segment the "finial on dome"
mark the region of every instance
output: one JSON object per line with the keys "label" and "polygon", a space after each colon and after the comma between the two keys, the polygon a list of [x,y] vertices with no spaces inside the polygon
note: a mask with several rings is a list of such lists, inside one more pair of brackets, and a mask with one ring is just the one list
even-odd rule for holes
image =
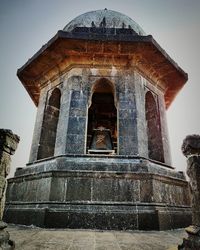
{"label": "finial on dome", "polygon": [[[106,8],[102,9],[93,11],[87,12],[75,18],[69,23],[65,26],[63,30],[67,32],[71,32],[76,28],[81,28],[88,27],[86,28],[94,27],[98,28],[99,27],[109,29],[113,28],[118,29],[130,29],[134,31],[127,31],[128,32],[136,33],[139,35],[145,35],[144,31],[141,29],[139,25],[130,18],[127,16],[119,12],[113,11]],[[107,32],[111,32],[108,30],[104,30],[105,34]],[[95,29],[92,31],[96,32]]]}

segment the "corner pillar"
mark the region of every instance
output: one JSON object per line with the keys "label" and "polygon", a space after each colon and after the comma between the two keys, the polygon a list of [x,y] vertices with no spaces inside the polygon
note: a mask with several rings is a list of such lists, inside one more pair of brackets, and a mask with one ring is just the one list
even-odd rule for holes
{"label": "corner pillar", "polygon": [[[82,77],[78,76],[73,76],[71,79],[71,91],[70,89],[71,95],[69,113],[68,120],[68,124],[66,140],[66,144],[65,153],[68,154],[84,154],[86,149],[86,136],[87,130],[86,126],[87,120],[87,93],[86,89],[83,89]],[[85,83],[84,86],[86,85]]]}
{"label": "corner pillar", "polygon": [[42,127],[43,118],[44,114],[44,111],[46,103],[46,97],[47,97],[46,93],[47,93],[46,89],[42,89],[44,90],[41,90],[40,98],[38,107],[37,112],[35,124],[34,128],[33,137],[32,141],[30,154],[29,159],[29,163],[31,163],[37,160],[37,157],[39,145],[41,133]]}
{"label": "corner pillar", "polygon": [[138,148],[137,127],[137,121],[136,110],[135,95],[134,82],[133,78],[131,74],[126,75],[128,76],[124,76],[119,80],[123,83],[119,84],[119,87],[121,84],[121,88],[119,92],[118,111],[118,118],[119,116],[118,123],[119,139],[118,143],[119,147],[119,155],[137,155],[138,153]]}

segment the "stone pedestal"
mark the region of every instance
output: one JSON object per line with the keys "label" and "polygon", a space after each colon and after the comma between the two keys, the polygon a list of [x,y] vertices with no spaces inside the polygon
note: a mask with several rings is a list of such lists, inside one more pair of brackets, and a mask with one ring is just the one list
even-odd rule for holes
{"label": "stone pedestal", "polygon": [[179,249],[188,250],[195,250],[200,249],[200,136],[198,135],[189,135],[191,136],[187,136],[183,142],[182,151],[184,155],[188,158],[187,161],[187,173],[190,179],[189,184],[190,182],[190,186],[192,201],[192,225],[186,228],[186,231],[188,235],[188,237],[183,239],[183,243],[179,248]]}
{"label": "stone pedestal", "polygon": [[191,224],[191,215],[190,202],[188,195],[188,184],[183,174],[172,169],[157,162],[138,157],[110,155],[94,155],[67,155],[51,158],[28,165],[27,168],[17,169],[14,178],[8,180],[8,186],[6,196],[6,207],[4,215],[5,221],[9,223],[29,225],[35,225],[40,227],[53,228],[76,228],[110,230],[163,230],[186,227]]}
{"label": "stone pedestal", "polygon": [[6,192],[7,183],[6,178],[10,171],[10,167],[11,157],[9,156],[13,155],[17,147],[19,141],[19,137],[17,135],[13,134],[11,130],[1,129],[0,130],[0,248],[3,249],[14,249],[15,245],[13,241],[9,239],[9,234],[5,229],[8,225],[2,221],[3,211],[4,211],[5,197],[5,190]]}

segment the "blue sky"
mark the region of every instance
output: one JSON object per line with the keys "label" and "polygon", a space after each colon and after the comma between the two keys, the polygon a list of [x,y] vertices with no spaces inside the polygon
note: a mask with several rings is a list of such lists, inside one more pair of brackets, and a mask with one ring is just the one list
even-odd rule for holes
{"label": "blue sky", "polygon": [[115,0],[106,1],[56,0],[0,0],[0,127],[11,129],[21,137],[19,147],[16,153],[13,157],[12,166],[12,175],[16,167],[23,167],[28,161],[36,113],[36,108],[22,85],[16,76],[16,71],[31,57],[49,40],[70,21],[78,15],[88,11],[106,8],[121,12],[129,16],[140,25],[147,34],[151,34],[160,45],[178,64],[189,76],[189,80],[169,109],[167,113],[172,155],[173,165],[178,170],[185,170],[186,165],[186,161],[180,150],[182,142],[186,135],[195,133],[200,134],[200,93],[199,68],[200,54],[199,50],[200,40],[200,0],[142,0],[138,1],[130,0],[125,0],[121,1]]}

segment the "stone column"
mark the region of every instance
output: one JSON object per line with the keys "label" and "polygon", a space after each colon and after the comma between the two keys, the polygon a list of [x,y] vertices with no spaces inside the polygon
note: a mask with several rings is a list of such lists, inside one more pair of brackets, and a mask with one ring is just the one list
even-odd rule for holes
{"label": "stone column", "polygon": [[47,90],[49,89],[43,88],[40,93],[40,97],[39,104],[37,110],[36,118],[33,135],[32,139],[32,143],[31,148],[29,159],[29,163],[34,163],[32,162],[37,161],[37,157],[39,145],[41,133],[42,128],[42,124],[43,120],[45,107],[47,96]]}
{"label": "stone column", "polygon": [[86,129],[87,113],[87,84],[86,84],[82,81],[82,77],[78,76],[72,76],[67,84],[71,85],[71,95],[69,112],[68,121],[67,135],[66,142],[66,149],[65,153],[68,154],[84,154],[85,152],[85,147],[87,128]]}
{"label": "stone column", "polygon": [[120,84],[118,107],[118,121],[119,127],[118,125],[119,136],[118,145],[119,151],[119,155],[138,155],[138,146],[137,125],[137,114],[136,107],[135,92],[134,79],[134,75],[130,73],[131,74],[127,73],[127,74],[122,76],[119,80],[120,81],[119,86]]}
{"label": "stone column", "polygon": [[192,225],[186,228],[186,231],[188,235],[188,237],[183,239],[183,244],[177,249],[188,250],[195,250],[200,249],[200,135],[190,135],[185,138],[183,142],[182,149],[183,154],[187,157],[187,173],[190,179],[189,181],[191,194],[192,208]]}
{"label": "stone column", "polygon": [[16,149],[20,139],[17,135],[13,134],[11,130],[1,129],[0,130],[0,248],[3,249],[14,249],[14,242],[11,240],[9,240],[9,233],[4,229],[8,226],[2,220],[4,208],[5,200],[5,192],[6,190],[7,182],[6,178],[10,171],[11,155],[13,155]]}
{"label": "stone column", "polygon": [[165,103],[164,96],[160,94],[158,97],[159,103],[160,120],[162,139],[164,155],[164,159],[166,164],[170,166],[172,166],[171,155],[170,145],[169,140],[168,129],[166,115],[166,108]]}

